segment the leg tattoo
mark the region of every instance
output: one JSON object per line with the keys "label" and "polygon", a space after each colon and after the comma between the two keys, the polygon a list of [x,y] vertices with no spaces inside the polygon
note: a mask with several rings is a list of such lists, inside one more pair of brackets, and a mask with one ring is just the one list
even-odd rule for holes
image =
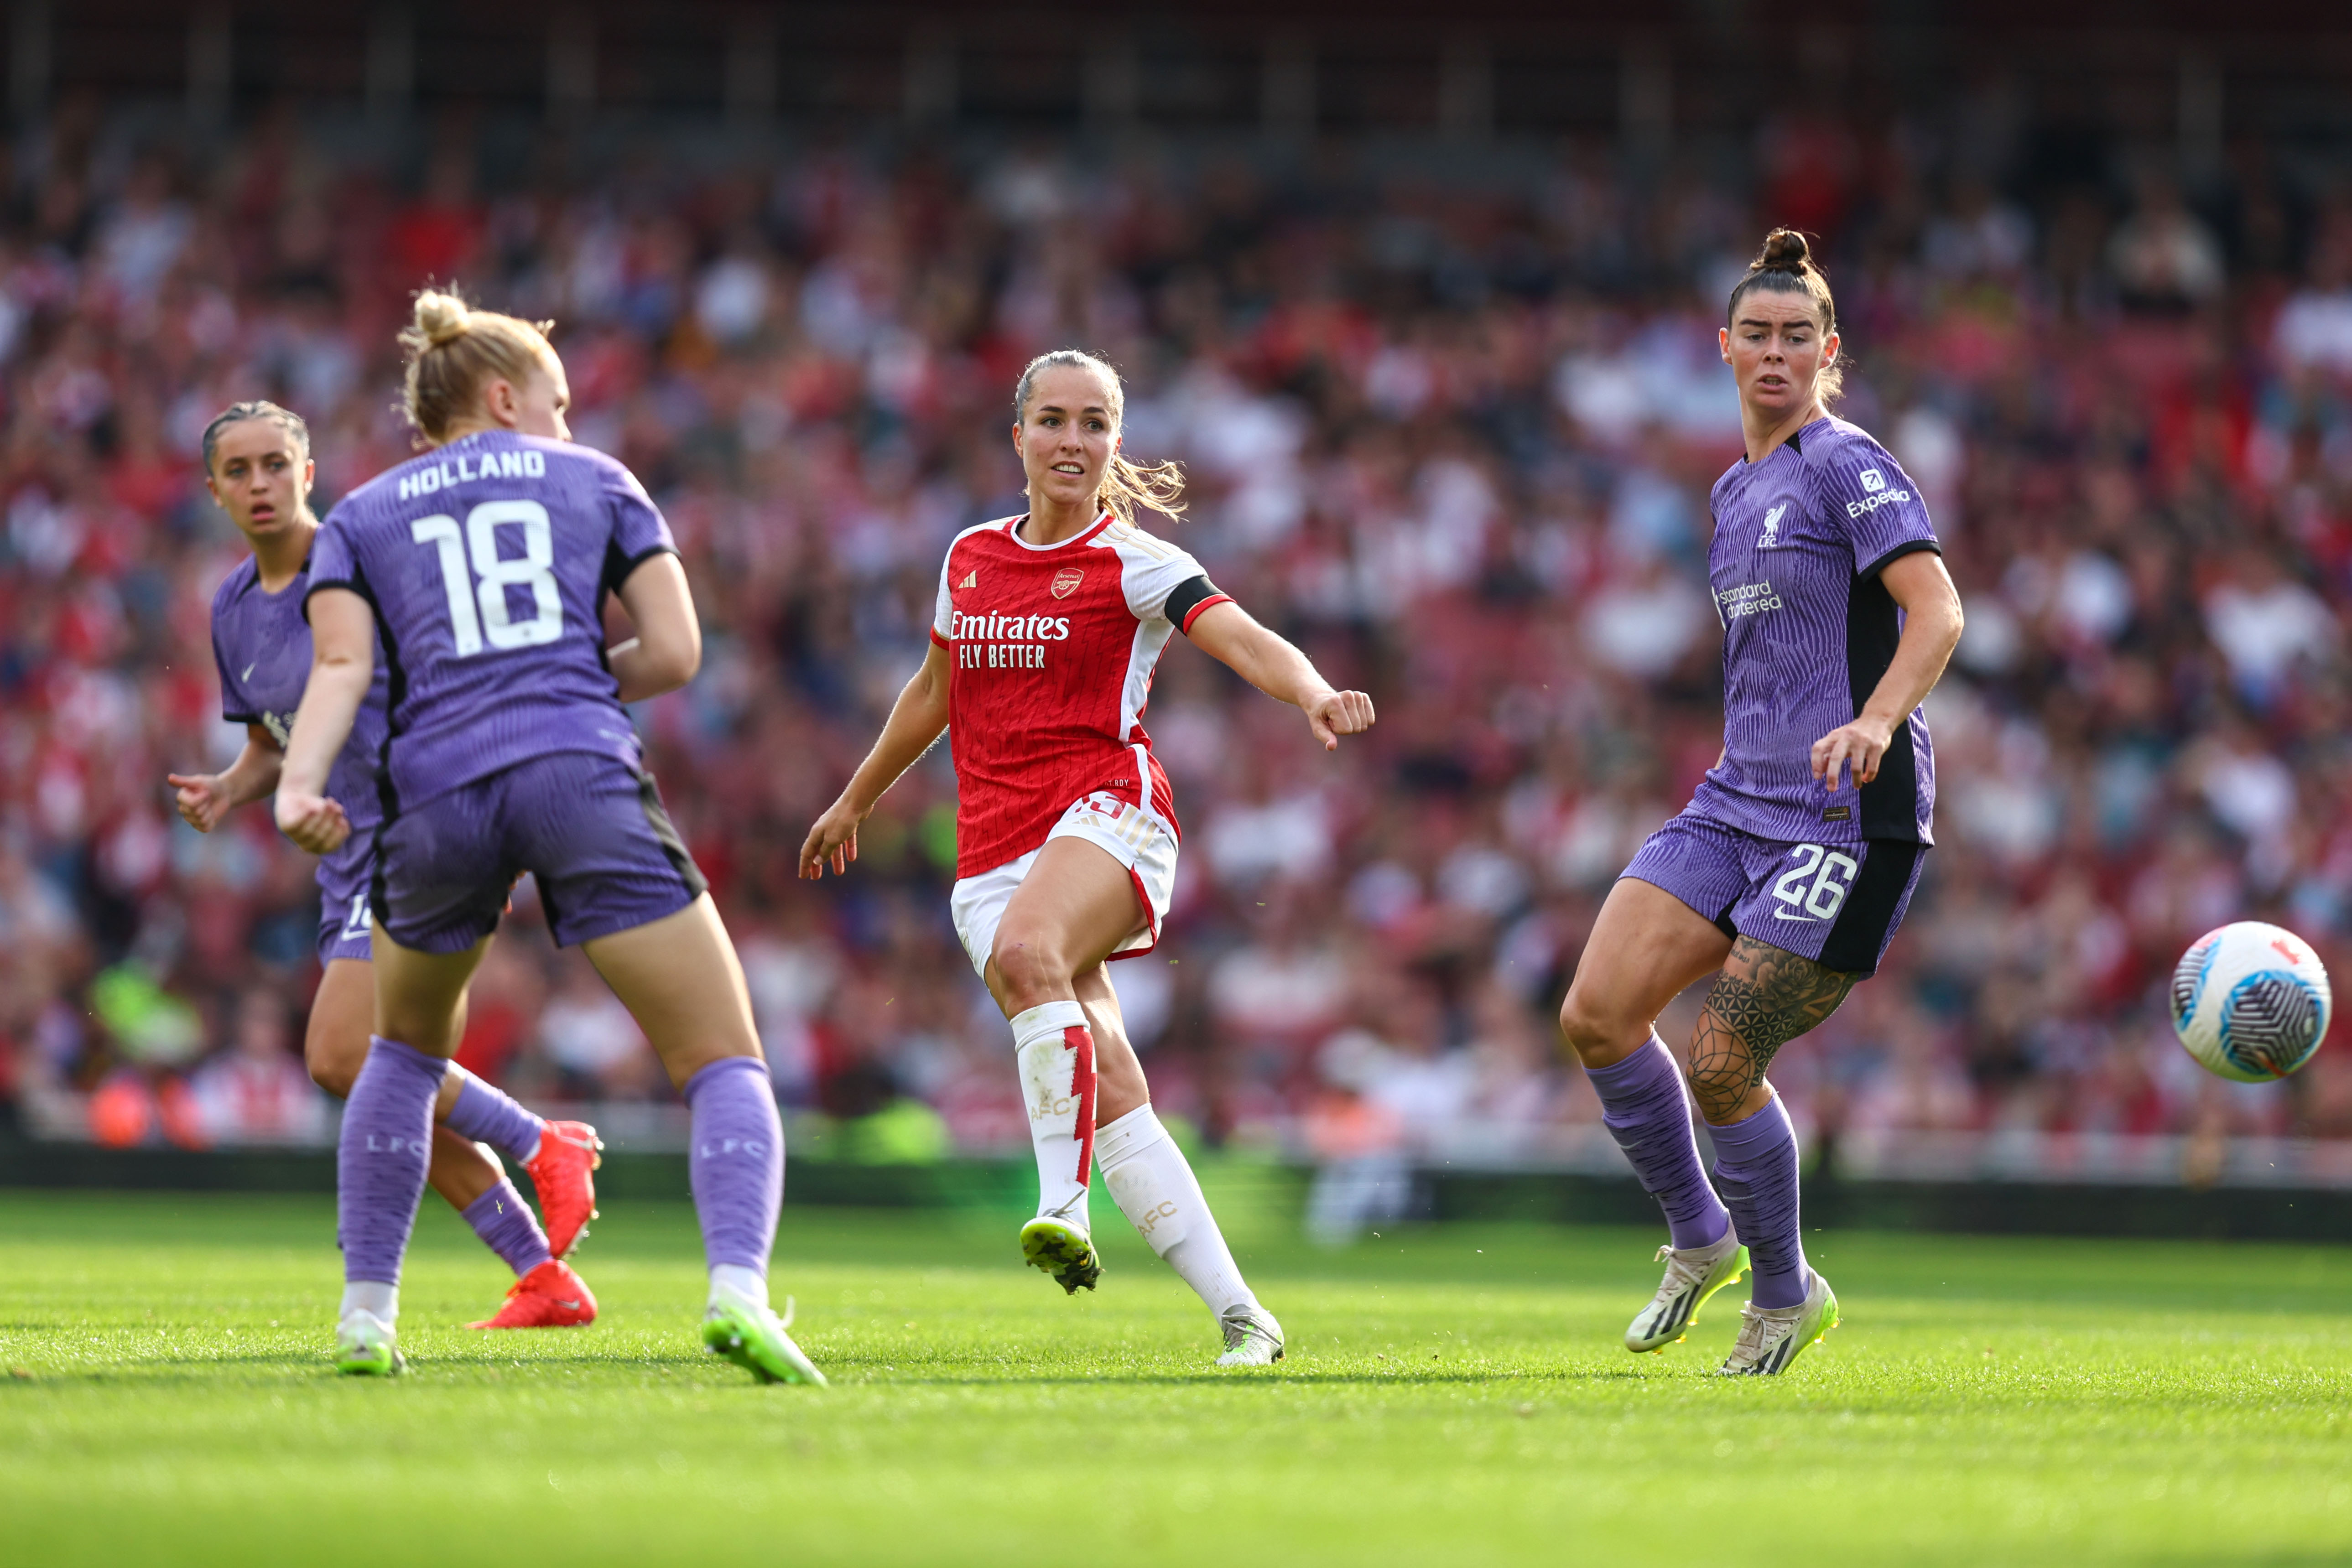
{"label": "leg tattoo", "polygon": [[1742,936],[1705,1003],[1692,1046],[1689,1080],[1703,1113],[1712,1124],[1731,1121],[1750,1092],[1764,1080],[1771,1060],[1781,1046],[1815,1027],[1833,1012],[1860,977],[1826,968],[1815,962]]}

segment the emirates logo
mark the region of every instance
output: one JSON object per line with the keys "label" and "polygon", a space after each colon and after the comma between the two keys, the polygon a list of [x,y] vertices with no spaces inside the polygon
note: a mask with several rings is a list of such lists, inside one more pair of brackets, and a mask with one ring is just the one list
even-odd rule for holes
{"label": "emirates logo", "polygon": [[1082,569],[1073,568],[1064,568],[1056,573],[1050,586],[1050,591],[1056,600],[1066,599],[1077,589],[1083,580],[1084,572]]}

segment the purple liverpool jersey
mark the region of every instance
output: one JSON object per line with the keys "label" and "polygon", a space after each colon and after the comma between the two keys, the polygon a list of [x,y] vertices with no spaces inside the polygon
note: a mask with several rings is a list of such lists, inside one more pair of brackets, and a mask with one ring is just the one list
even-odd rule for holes
{"label": "purple liverpool jersey", "polygon": [[392,469],[347,496],[331,513],[314,553],[309,593],[334,586],[358,591],[373,605],[390,679],[388,779],[401,810],[536,756],[587,750],[638,765],[638,744],[604,655],[603,599],[647,558],[675,548],[668,527],[643,488],[621,463],[586,447],[500,431],[474,434]]}
{"label": "purple liverpool jersey", "polygon": [[1716,484],[1709,502],[1715,528],[1708,558],[1711,587],[1725,634],[1726,756],[1696,792],[1691,810],[1763,839],[1806,842],[1899,840],[1932,844],[1933,760],[1927,725],[1918,710],[1895,729],[1877,778],[1856,792],[1848,777],[1833,795],[1811,776],[1812,744],[1856,717],[1889,665],[1899,640],[1901,614],[1879,575],[1887,563],[1911,551],[1940,549],[1916,486],[1886,451],[1860,428],[1830,417],[1808,425],[1759,463],[1738,462]]}
{"label": "purple liverpool jersey", "polygon": [[[213,645],[221,685],[224,719],[264,727],[283,748],[312,668],[312,643],[303,608],[311,575],[310,561],[286,589],[273,594],[261,589],[256,562],[249,556],[228,575],[215,593],[211,616]],[[329,795],[343,805],[354,831],[348,843],[322,860],[322,881],[346,862],[357,865],[369,854],[370,832],[382,817],[376,778],[387,729],[387,679],[380,649],[376,675],[346,744],[330,772]]]}

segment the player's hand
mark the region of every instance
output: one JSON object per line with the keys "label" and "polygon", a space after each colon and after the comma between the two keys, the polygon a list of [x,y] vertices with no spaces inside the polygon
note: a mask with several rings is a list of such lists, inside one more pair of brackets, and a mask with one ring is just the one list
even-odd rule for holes
{"label": "player's hand", "polygon": [[275,813],[279,829],[300,848],[314,853],[325,854],[340,847],[350,836],[351,825],[343,808],[332,799],[293,792],[281,789],[276,796]]}
{"label": "player's hand", "polygon": [[1825,782],[1828,792],[1838,792],[1842,768],[1849,768],[1855,789],[1874,779],[1891,739],[1892,726],[1865,715],[1822,737],[1810,749],[1812,777]]}
{"label": "player's hand", "polygon": [[199,832],[209,832],[231,810],[234,803],[221,775],[169,775],[166,781],[176,789],[175,804],[182,818]]}
{"label": "player's hand", "polygon": [[1328,751],[1337,749],[1339,736],[1360,734],[1369,729],[1376,720],[1371,698],[1362,691],[1330,691],[1305,705],[1304,710],[1314,737]]}
{"label": "player's hand", "polygon": [[820,880],[828,865],[836,875],[845,874],[847,865],[857,859],[856,833],[864,815],[849,806],[845,800],[836,800],[811,828],[800,853],[799,874],[804,880]]}

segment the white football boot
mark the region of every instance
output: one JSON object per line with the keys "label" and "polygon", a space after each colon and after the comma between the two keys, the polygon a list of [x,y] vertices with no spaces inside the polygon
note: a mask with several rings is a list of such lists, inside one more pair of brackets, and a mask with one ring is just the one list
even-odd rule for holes
{"label": "white football boot", "polygon": [[1682,1340],[1695,1322],[1699,1309],[1715,1292],[1738,1281],[1749,1266],[1748,1251],[1738,1240],[1735,1228],[1727,1221],[1724,1236],[1709,1247],[1676,1249],[1669,1245],[1660,1247],[1654,1260],[1667,1263],[1666,1272],[1652,1301],[1635,1315],[1623,1335],[1627,1349],[1635,1354],[1655,1352]]}
{"label": "white football boot", "polygon": [[1277,1320],[1262,1306],[1244,1302],[1229,1308],[1221,1315],[1220,1323],[1226,1349],[1214,1364],[1221,1366],[1265,1366],[1281,1360],[1285,1354],[1283,1332]]}
{"label": "white football boot", "polygon": [[1796,1306],[1778,1309],[1761,1309],[1750,1302],[1743,1308],[1743,1324],[1732,1351],[1717,1373],[1722,1375],[1776,1375],[1841,1322],[1838,1301],[1822,1274],[1812,1271],[1805,1300]]}

